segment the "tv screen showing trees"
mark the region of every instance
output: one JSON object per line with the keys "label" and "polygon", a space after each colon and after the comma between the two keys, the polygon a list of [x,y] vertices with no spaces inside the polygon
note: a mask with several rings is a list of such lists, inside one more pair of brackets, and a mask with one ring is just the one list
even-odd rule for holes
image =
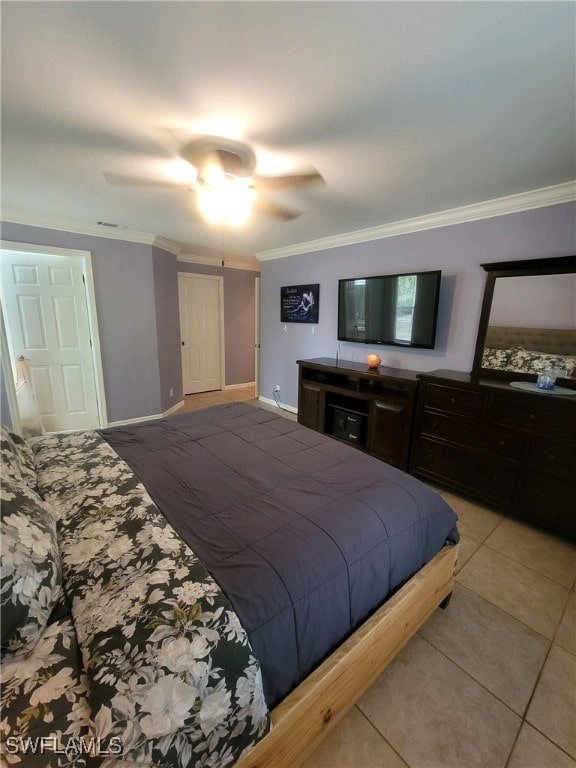
{"label": "tv screen showing trees", "polygon": [[338,324],[338,339],[344,341],[421,348],[433,348],[435,343],[441,270],[415,273],[344,279],[339,281]]}

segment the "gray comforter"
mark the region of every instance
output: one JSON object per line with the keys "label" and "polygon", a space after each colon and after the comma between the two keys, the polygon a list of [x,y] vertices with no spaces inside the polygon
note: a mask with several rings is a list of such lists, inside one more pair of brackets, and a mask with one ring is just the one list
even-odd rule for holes
{"label": "gray comforter", "polygon": [[438,552],[446,542],[457,542],[456,515],[439,495],[414,478],[374,458],[276,414],[248,404],[231,403],[152,422],[100,431],[103,437],[132,468],[166,518],[198,556],[234,606],[261,665],[267,702],[273,707],[359,625],[375,609]]}

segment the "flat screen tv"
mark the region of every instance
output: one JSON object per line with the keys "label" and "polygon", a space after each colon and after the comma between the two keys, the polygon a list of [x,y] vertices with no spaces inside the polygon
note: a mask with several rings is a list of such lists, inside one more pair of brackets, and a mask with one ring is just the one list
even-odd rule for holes
{"label": "flat screen tv", "polygon": [[338,322],[338,339],[344,341],[428,349],[434,348],[435,343],[441,270],[345,279],[339,280]]}

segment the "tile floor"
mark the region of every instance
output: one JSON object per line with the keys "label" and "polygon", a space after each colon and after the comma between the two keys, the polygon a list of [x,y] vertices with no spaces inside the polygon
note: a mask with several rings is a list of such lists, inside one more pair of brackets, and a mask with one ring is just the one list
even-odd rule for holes
{"label": "tile floor", "polygon": [[[254,400],[255,396],[254,385],[245,385],[247,386],[236,387],[223,390],[213,391],[190,395],[186,395],[184,399],[184,406],[177,412],[180,413],[205,407],[211,405],[234,401],[245,401]],[[256,401],[254,401],[258,405],[263,405]]]}
{"label": "tile floor", "polygon": [[[461,543],[455,591],[449,608],[437,611],[346,716],[341,725],[300,768],[576,768],[576,547],[563,539],[545,533],[446,491],[440,491],[458,514]],[[253,400],[253,387],[186,397],[185,410],[231,400]]]}

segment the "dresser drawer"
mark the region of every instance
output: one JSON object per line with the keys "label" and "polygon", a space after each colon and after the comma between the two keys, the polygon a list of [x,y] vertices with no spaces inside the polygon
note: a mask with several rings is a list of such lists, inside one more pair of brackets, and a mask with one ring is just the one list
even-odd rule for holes
{"label": "dresser drawer", "polygon": [[467,448],[484,451],[508,458],[518,460],[521,454],[523,442],[523,436],[516,432],[475,423],[473,427],[466,421],[432,412],[425,411],[422,420],[422,430],[423,434],[463,445]]}
{"label": "dresser drawer", "polygon": [[[535,398],[526,398],[499,396],[496,400],[493,418],[494,423],[516,428],[526,431],[560,437],[576,434],[576,403],[573,408],[557,407],[552,403],[536,402]],[[540,399],[548,396],[540,394]]]}
{"label": "dresser drawer", "polygon": [[485,416],[488,402],[488,396],[482,392],[429,383],[426,387],[425,400],[425,407],[443,411],[453,414],[482,420]]}
{"label": "dresser drawer", "polygon": [[529,454],[528,465],[530,469],[540,471],[553,476],[571,481],[576,481],[576,443],[572,441],[562,441],[546,438],[539,440],[531,440]]}
{"label": "dresser drawer", "polygon": [[537,473],[533,473],[526,477],[523,484],[520,502],[520,513],[540,524],[572,536],[576,536],[576,515],[574,501],[576,490],[576,485],[563,480],[546,477]]}
{"label": "dresser drawer", "polygon": [[451,485],[474,491],[484,497],[508,502],[512,497],[517,471],[517,464],[500,458],[423,438],[419,442],[416,469],[428,477],[448,481]]}

